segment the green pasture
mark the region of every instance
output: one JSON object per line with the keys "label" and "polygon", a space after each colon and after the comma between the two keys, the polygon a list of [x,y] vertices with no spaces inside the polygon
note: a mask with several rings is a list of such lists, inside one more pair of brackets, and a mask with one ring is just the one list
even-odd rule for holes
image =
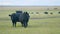
{"label": "green pasture", "polygon": [[[17,23],[17,27],[15,28],[16,27],[12,27],[12,23],[9,16],[8,15],[16,12],[14,11],[16,10],[0,10],[0,34],[60,34],[60,14],[57,13],[60,11],[48,11],[47,10],[48,14],[45,14],[43,13],[47,11],[28,11],[28,12],[30,16],[30,18],[34,18],[32,19],[30,19],[28,24],[29,24],[27,28],[21,27],[21,25],[18,21]],[[31,12],[34,12],[34,14],[31,14]],[[39,14],[36,14],[36,12],[39,12]],[[50,12],[54,13],[51,15]],[[36,19],[35,20],[35,18],[36,18]],[[38,18],[39,18],[39,19],[38,20]]]}

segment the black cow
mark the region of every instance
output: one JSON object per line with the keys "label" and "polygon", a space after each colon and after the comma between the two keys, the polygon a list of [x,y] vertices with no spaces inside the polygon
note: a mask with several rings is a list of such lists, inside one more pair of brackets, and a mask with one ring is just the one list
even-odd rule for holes
{"label": "black cow", "polygon": [[23,27],[27,27],[28,26],[29,16],[30,18],[29,13],[25,12],[23,13],[14,13],[10,15],[8,16],[10,16],[14,27],[16,27],[16,22],[21,22],[21,23]]}

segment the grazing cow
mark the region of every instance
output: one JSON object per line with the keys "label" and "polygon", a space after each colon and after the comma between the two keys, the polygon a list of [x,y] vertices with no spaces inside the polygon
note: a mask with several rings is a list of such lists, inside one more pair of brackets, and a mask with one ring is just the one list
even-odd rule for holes
{"label": "grazing cow", "polygon": [[29,16],[30,18],[29,13],[25,12],[21,13],[23,12],[20,13],[16,12],[18,13],[14,13],[10,15],[8,16],[10,16],[14,27],[16,27],[16,22],[21,22],[21,23],[23,27],[27,27],[28,26]]}

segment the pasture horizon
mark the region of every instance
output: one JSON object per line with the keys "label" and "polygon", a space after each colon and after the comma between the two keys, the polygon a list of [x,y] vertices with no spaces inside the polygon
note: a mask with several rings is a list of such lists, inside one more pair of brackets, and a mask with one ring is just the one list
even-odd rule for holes
{"label": "pasture horizon", "polygon": [[[42,11],[47,10],[45,11],[50,10],[56,10],[54,11],[59,10],[60,10],[60,6],[0,6],[0,10],[23,10],[21,11],[26,10],[33,10],[37,11],[44,10]],[[58,9],[55,9],[56,8]]]}

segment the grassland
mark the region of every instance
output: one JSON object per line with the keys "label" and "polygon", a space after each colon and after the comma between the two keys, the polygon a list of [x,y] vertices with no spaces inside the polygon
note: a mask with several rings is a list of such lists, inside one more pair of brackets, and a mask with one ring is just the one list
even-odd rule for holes
{"label": "grassland", "polygon": [[[60,11],[49,11],[48,10],[49,14],[44,14],[45,11],[39,11],[38,10],[39,14],[35,14],[35,13],[36,12],[38,11],[28,11],[29,12],[34,12],[34,13],[34,14],[30,14],[30,18],[40,18],[38,19],[30,19],[28,24],[29,24],[27,28],[21,27],[21,25],[18,21],[17,26],[16,28],[11,26],[13,25],[12,24],[9,16],[8,15],[15,12],[13,9],[13,11],[11,10],[1,10],[0,13],[0,34],[60,34],[60,14],[57,13]],[[53,12],[53,15],[50,14],[50,12]]]}

